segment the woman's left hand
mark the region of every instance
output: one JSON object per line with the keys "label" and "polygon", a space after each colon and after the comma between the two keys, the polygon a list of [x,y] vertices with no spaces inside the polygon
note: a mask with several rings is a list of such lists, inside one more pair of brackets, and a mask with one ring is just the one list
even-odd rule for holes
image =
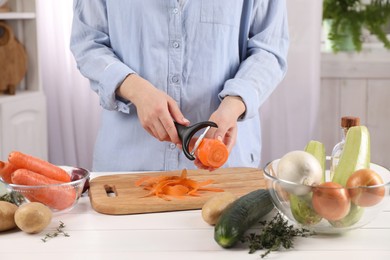
{"label": "woman's left hand", "polygon": [[[209,121],[215,122],[218,126],[218,128],[210,128],[206,135],[206,138],[218,139],[224,143],[227,147],[229,154],[235,144],[237,136],[237,121],[240,116],[245,113],[245,105],[241,98],[237,96],[226,96],[222,101],[220,105],[216,111],[211,115]],[[215,168],[209,167],[204,166],[197,158],[194,163],[199,169],[215,170]]]}

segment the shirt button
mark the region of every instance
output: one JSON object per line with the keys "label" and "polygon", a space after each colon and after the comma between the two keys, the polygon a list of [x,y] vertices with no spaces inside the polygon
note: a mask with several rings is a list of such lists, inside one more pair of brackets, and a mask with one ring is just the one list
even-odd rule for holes
{"label": "shirt button", "polygon": [[170,147],[172,150],[176,148],[176,146],[173,142],[172,144],[171,142]]}
{"label": "shirt button", "polygon": [[177,14],[179,12],[178,8],[174,8],[173,11],[174,14]]}
{"label": "shirt button", "polygon": [[173,45],[174,48],[179,48],[180,46],[181,45],[177,42],[174,42]]}
{"label": "shirt button", "polygon": [[173,76],[172,79],[173,84],[174,83],[178,83],[179,82],[179,78],[177,76]]}

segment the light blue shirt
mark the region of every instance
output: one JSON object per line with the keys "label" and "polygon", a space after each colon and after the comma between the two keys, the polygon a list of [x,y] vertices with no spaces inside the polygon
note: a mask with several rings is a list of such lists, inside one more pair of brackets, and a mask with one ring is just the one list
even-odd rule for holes
{"label": "light blue shirt", "polygon": [[135,105],[117,97],[114,92],[129,73],[136,73],[175,99],[185,117],[193,123],[208,120],[212,112],[216,110],[223,98],[228,95],[240,96],[247,107],[243,118],[238,123],[238,132],[237,141],[224,167],[260,167],[261,139],[259,108],[282,80],[287,70],[286,59],[288,48],[288,30],[285,0],[185,0],[182,7],[178,0],[74,0],[74,16],[71,40],[71,49],[81,73],[90,80],[91,87],[99,96],[103,111],[93,159],[93,171],[141,171],[146,170],[163,171],[196,168],[173,143],[159,141],[147,133],[140,124]]}

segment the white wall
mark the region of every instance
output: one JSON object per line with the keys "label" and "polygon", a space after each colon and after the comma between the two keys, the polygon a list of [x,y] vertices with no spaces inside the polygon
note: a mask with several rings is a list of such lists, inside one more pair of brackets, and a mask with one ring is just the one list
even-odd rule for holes
{"label": "white wall", "polygon": [[288,71],[285,79],[265,104],[261,108],[263,138],[262,161],[263,165],[268,162],[281,156],[288,151],[299,149],[303,149],[308,141],[318,138],[318,134],[315,129],[317,123],[319,110],[320,70],[320,53],[321,31],[322,9],[322,1],[304,0],[287,0],[288,8],[290,36],[291,43],[288,58]]}

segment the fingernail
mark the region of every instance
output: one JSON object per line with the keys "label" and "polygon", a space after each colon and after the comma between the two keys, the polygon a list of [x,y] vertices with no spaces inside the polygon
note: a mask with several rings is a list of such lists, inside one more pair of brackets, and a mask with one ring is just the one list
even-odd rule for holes
{"label": "fingernail", "polygon": [[188,123],[191,122],[187,119],[183,117],[182,119],[184,123]]}

